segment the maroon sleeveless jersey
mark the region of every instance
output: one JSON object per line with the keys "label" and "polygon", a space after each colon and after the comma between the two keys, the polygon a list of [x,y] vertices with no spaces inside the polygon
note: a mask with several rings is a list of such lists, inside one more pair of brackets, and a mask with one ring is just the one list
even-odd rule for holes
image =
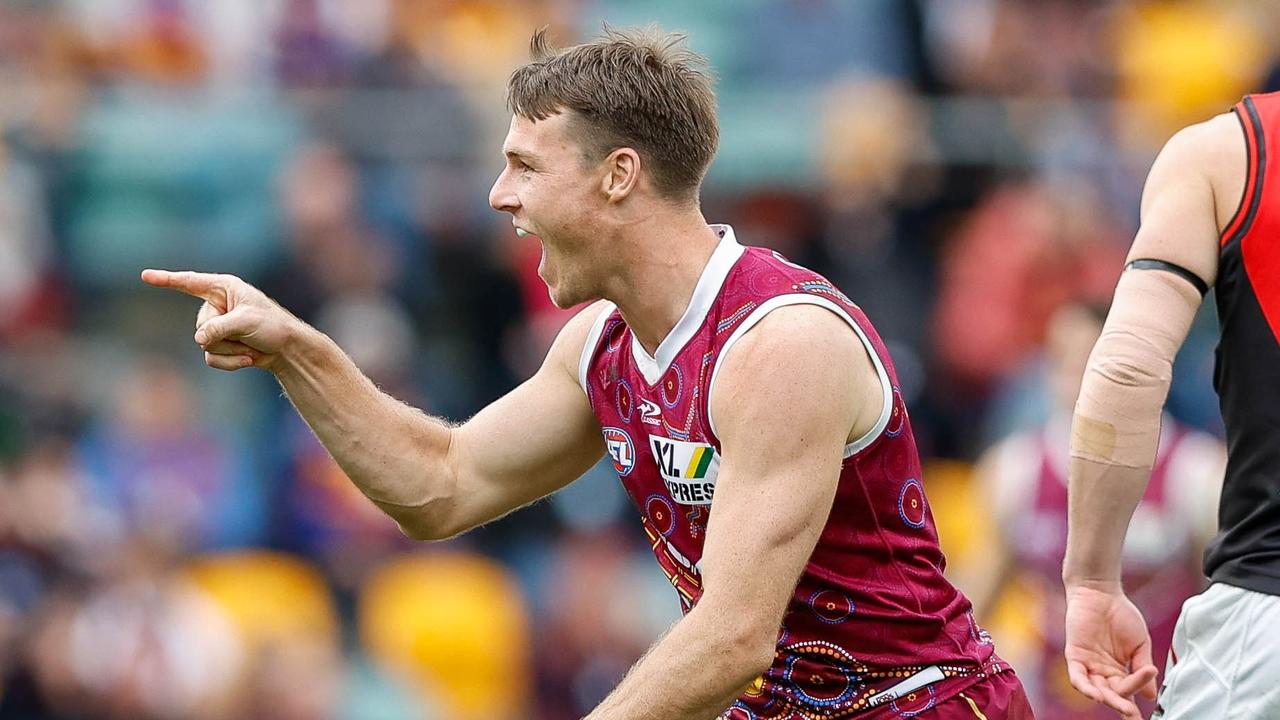
{"label": "maroon sleeveless jersey", "polygon": [[[1016,435],[1003,442],[996,459],[993,515],[996,525],[1023,578],[1034,582],[1042,599],[1035,671],[1031,676],[1022,668],[1023,677],[1036,677],[1036,711],[1040,720],[1103,720],[1117,717],[1113,711],[1087,698],[1070,686],[1064,659],[1066,605],[1061,576],[1067,541],[1069,419],[1059,417],[1043,428]],[[1217,442],[1203,433],[1187,430],[1166,416],[1150,480],[1130,524],[1123,551],[1124,587],[1148,624],[1156,664],[1162,667],[1184,599],[1202,590],[1206,582],[1199,571],[1198,535],[1211,521],[1212,489],[1222,464]],[[1136,698],[1147,717],[1155,703]]]}
{"label": "maroon sleeveless jersey", "polygon": [[720,463],[720,446],[709,411],[709,397],[725,353],[751,327],[774,308],[794,304],[819,304],[844,319],[868,349],[881,380],[885,406],[873,430],[846,447],[833,510],[785,612],[772,666],[725,713],[728,718],[910,717],[931,707],[989,675],[1010,670],[995,654],[990,636],[974,623],[969,601],[943,577],[944,560],[924,490],[917,449],[888,352],[861,310],[827,280],[765,248],[743,248],[727,226],[714,226],[722,239],[698,282],[686,312],[652,357],[636,340],[616,309],[606,308],[594,324],[583,352],[579,377],[602,427],[608,451],[624,486],[641,514],[644,529],[662,570],[676,588],[683,611],[688,612],[703,594],[700,561]]}

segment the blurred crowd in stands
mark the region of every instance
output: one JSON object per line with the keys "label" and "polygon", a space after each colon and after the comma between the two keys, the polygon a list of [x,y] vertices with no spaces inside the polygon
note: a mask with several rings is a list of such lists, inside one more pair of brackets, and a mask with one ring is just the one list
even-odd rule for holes
{"label": "blurred crowd in stands", "polygon": [[[530,374],[568,313],[553,308],[535,271],[540,250],[485,204],[508,119],[502,92],[534,29],[548,24],[561,45],[593,35],[604,22],[685,30],[718,74],[723,146],[703,192],[707,219],[734,224],[743,243],[769,246],[826,274],[864,307],[890,345],[928,466],[925,480],[956,579],[973,593],[1004,652],[1041,695],[1039,642],[1053,635],[1054,582],[1019,581],[1018,552],[1023,516],[1000,472],[1001,443],[1060,426],[1083,361],[1053,350],[1090,345],[1098,329],[1056,330],[1065,311],[1104,308],[1137,223],[1142,179],[1160,145],[1178,127],[1225,111],[1245,93],[1280,88],[1280,9],[1275,2],[1204,0],[0,0],[0,719],[565,720],[584,715],[679,613],[675,595],[656,568],[612,468],[606,462],[557,495],[460,539],[432,546],[411,543],[349,484],[264,372],[223,374],[205,368],[190,335],[197,302],[139,284],[143,266],[238,273],[332,336],[383,389],[429,412],[462,420]],[[1215,320],[1206,309],[1177,365],[1169,410],[1199,443],[1188,486],[1208,489],[1172,521],[1189,538],[1165,545],[1191,558],[1212,518],[1219,417],[1211,382]]]}

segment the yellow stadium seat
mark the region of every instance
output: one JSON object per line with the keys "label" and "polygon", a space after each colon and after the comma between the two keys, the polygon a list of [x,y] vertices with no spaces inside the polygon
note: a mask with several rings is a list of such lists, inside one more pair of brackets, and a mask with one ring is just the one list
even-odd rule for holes
{"label": "yellow stadium seat", "polygon": [[1142,2],[1129,9],[1116,12],[1111,27],[1119,74],[1121,99],[1133,104],[1120,118],[1134,118],[1138,124],[1121,128],[1132,137],[1162,141],[1179,128],[1229,110],[1245,93],[1257,91],[1271,52],[1258,28],[1266,26],[1263,19],[1255,18],[1242,3],[1207,2],[1200,0],[1184,0],[1180,2]]}
{"label": "yellow stadium seat", "polygon": [[321,572],[301,558],[282,553],[266,551],[247,551],[201,556],[187,566],[186,571],[191,580],[217,602],[238,625],[250,647],[261,647],[261,643],[282,637],[309,636],[337,643],[339,622],[330,591]]}
{"label": "yellow stadium seat", "polygon": [[359,612],[360,635],[369,655],[388,668],[407,675],[429,694],[430,701],[443,706],[443,716],[452,720],[503,720],[525,716],[530,687],[529,626],[521,589],[505,567],[480,555],[453,551],[444,553],[426,553],[394,559],[372,573],[362,591]]}

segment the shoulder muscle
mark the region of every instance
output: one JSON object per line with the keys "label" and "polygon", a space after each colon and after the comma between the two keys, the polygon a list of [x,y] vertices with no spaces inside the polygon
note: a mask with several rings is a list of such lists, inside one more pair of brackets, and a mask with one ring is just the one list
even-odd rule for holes
{"label": "shoulder muscle", "polygon": [[1129,255],[1129,259],[1148,258],[1164,260],[1186,268],[1211,284],[1216,275],[1219,249],[1218,236],[1237,206],[1244,185],[1246,160],[1244,140],[1240,125],[1233,114],[1225,114],[1181,130],[1168,141],[1156,159],[1148,176],[1142,199],[1141,226]]}
{"label": "shoulder muscle", "polygon": [[738,431],[751,434],[770,431],[772,424],[790,432],[811,424],[835,427],[842,443],[872,403],[875,415],[880,411],[878,376],[862,343],[850,326],[833,312],[815,305],[799,304],[774,309],[741,338],[724,359],[709,401],[722,440]]}

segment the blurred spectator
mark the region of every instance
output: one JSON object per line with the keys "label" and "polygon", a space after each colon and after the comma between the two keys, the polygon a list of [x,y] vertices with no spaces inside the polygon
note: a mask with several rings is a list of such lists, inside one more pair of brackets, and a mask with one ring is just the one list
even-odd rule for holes
{"label": "blurred spectator", "polygon": [[404,42],[416,52],[424,63],[447,76],[461,80],[466,86],[500,90],[510,70],[525,59],[529,36],[541,25],[562,23],[564,19],[555,13],[567,4],[533,0],[520,3],[507,3],[496,0],[392,0],[394,34],[401,34]]}
{"label": "blurred spectator", "polygon": [[389,243],[368,226],[361,212],[357,171],[342,152],[332,145],[312,144],[298,149],[281,173],[278,182],[287,253],[267,274],[262,283],[263,289],[290,311],[307,321],[314,321],[322,303],[335,294],[353,293],[372,294],[391,286],[397,273],[406,270]]}
{"label": "blurred spectator", "polygon": [[38,628],[60,595],[60,587],[85,574],[96,564],[92,554],[97,534],[93,514],[84,512],[84,498],[79,494],[72,455],[67,442],[51,438],[32,447],[31,451],[8,472],[0,471],[0,717],[20,717],[38,714],[52,699],[43,698],[37,686],[34,646]]}
{"label": "blurred spectator", "polygon": [[346,79],[350,68],[348,53],[334,33],[327,27],[321,12],[319,0],[287,0],[284,12],[275,33],[275,76],[284,87],[323,87],[332,86]]}
{"label": "blurred spectator", "polygon": [[941,179],[927,163],[931,153],[924,107],[903,82],[887,77],[850,77],[828,86],[824,96],[821,142],[823,152],[818,161],[822,187],[821,257],[836,283],[845,288],[874,321],[893,355],[908,402],[914,400],[923,389],[922,361],[928,342],[926,317],[933,298],[932,286],[931,231],[927,219],[931,193],[938,192]]}
{"label": "blurred spectator", "polygon": [[1032,181],[1013,184],[991,194],[971,216],[942,252],[937,313],[934,322],[939,357],[946,371],[962,388],[981,397],[991,389],[992,382],[1005,377],[1027,360],[1042,343],[1048,319],[1061,303],[1073,298],[1106,296],[1112,288],[1123,261],[1123,226],[1111,216],[1092,187],[1077,182],[1052,184]]}
{"label": "blurred spectator", "polygon": [[240,672],[241,651],[228,620],[206,596],[166,572],[164,558],[153,554],[154,550],[146,541],[128,544],[114,570],[72,613],[63,651],[67,656],[74,683],[93,700],[86,709],[103,718],[138,719],[175,717],[216,718],[218,703]]}
{"label": "blurred spectator", "polygon": [[[1019,669],[1040,719],[1111,718],[1113,713],[1071,689],[1063,660],[1065,604],[1061,582],[1061,565],[1066,546],[1067,450],[1073,408],[1090,351],[1102,329],[1106,307],[1068,304],[1053,313],[1047,334],[1044,385],[1052,400],[1052,413],[1044,425],[1015,433],[987,451],[978,465],[979,491],[992,522],[990,542],[964,587],[971,594],[980,622],[995,620],[997,600],[1009,583],[1025,579],[1036,594],[1039,632]],[[1154,662],[1163,667],[1182,602],[1205,587],[1201,563],[1204,547],[1216,529],[1216,503],[1225,464],[1225,447],[1209,435],[1188,429],[1166,416],[1150,482],[1129,529],[1125,547],[1125,587],[1151,627]],[[1154,706],[1143,700],[1145,714]]]}
{"label": "blurred spectator", "polygon": [[339,613],[322,574],[301,559],[282,554],[250,551],[203,556],[183,569],[182,575],[207,595],[228,618],[243,649],[244,665],[227,697],[223,718],[268,717],[290,720],[372,720],[391,717],[406,720],[423,717],[418,704],[405,689],[364,662],[359,653],[344,656]]}
{"label": "blurred spectator", "polygon": [[[0,397],[6,400],[0,407],[0,461],[21,459],[21,450],[25,447],[36,457],[46,439],[79,436],[95,410],[86,380],[89,374],[86,343],[79,337],[53,329],[44,329],[19,338],[0,352]],[[11,418],[8,412],[17,412]]]}
{"label": "blurred spectator", "polygon": [[[652,559],[641,555],[613,528],[566,536],[547,570],[540,602],[545,612],[536,629],[536,663],[541,711],[531,716],[540,720],[558,720],[580,717],[590,712],[612,690],[655,638],[680,617],[675,592],[651,566]],[[595,592],[581,592],[581,588],[596,588]]]}
{"label": "blurred spectator", "polygon": [[[136,358],[134,365],[124,370],[116,388],[113,411],[80,440],[79,455],[93,502],[112,515],[126,544],[129,537],[142,537],[173,555],[201,549],[247,545],[263,540],[265,521],[263,489],[240,446],[203,428],[189,381],[167,360],[156,356]],[[105,545],[98,550],[109,553],[112,549]]]}
{"label": "blurred spectator", "polygon": [[29,167],[24,167],[0,143],[0,339],[24,333],[36,327],[58,324],[63,309],[56,301],[55,281],[53,277],[53,247],[40,180]]}
{"label": "blurred spectator", "polygon": [[147,81],[180,84],[194,84],[204,78],[208,65],[208,59],[198,36],[191,24],[183,0],[147,0],[142,25],[124,37],[118,50],[121,68],[127,74]]}
{"label": "blurred spectator", "polygon": [[741,73],[750,79],[780,86],[810,85],[822,86],[841,76],[854,73],[901,78],[914,77],[906,10],[910,3],[897,0],[865,0],[851,3],[838,0],[760,0],[752,10],[741,14],[743,26],[742,40],[752,50],[741,57]]}

